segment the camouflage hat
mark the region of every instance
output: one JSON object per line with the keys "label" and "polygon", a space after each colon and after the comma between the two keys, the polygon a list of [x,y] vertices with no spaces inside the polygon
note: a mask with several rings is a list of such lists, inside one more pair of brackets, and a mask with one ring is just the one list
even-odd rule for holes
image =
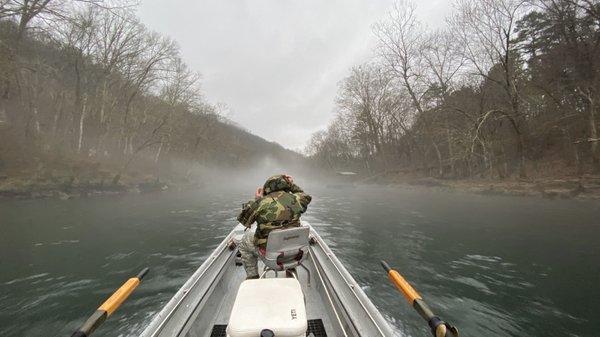
{"label": "camouflage hat", "polygon": [[284,175],[279,174],[281,175],[275,175],[268,178],[263,187],[264,195],[266,195],[276,191],[285,191],[290,189],[292,185],[284,178]]}

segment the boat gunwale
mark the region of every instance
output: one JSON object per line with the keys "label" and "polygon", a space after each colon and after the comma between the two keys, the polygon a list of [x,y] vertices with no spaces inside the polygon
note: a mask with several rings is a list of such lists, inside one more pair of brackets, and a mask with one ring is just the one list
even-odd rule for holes
{"label": "boat gunwale", "polygon": [[[349,320],[347,316],[348,316],[347,309],[342,306],[339,296],[335,291],[335,290],[327,276],[323,277],[320,270],[323,270],[323,274],[325,273],[322,266],[320,262],[315,259],[311,257],[317,275],[322,285],[323,289],[335,316],[335,318],[344,336],[344,337],[348,337],[347,333],[339,313],[338,314],[338,309],[343,310],[341,314],[345,314],[344,320],[346,321]],[[357,330],[353,323],[352,323],[355,330]],[[330,291],[333,293],[334,299]],[[311,246],[311,252],[313,249]]]}
{"label": "boat gunwale", "polygon": [[[387,321],[365,293],[360,286],[344,266],[331,249],[314,228],[312,225],[308,225],[311,229],[311,234],[315,237],[316,241],[326,257],[336,269],[337,273],[344,283],[361,306],[363,311],[367,313],[367,315],[381,336],[392,336],[393,332]],[[339,290],[332,286],[332,289],[347,314],[350,321],[354,326],[357,331],[359,331],[350,313],[344,302],[340,299]],[[319,265],[324,272],[324,276],[331,285],[331,278],[326,272],[323,264],[315,254],[310,254],[317,269]],[[388,330],[387,334],[384,330]]]}
{"label": "boat gunwale", "polygon": [[223,271],[227,268],[227,263],[231,258],[231,254],[221,266],[216,274],[218,276],[211,280],[205,292],[201,294],[200,298],[194,302],[193,310],[192,308],[190,315],[188,315],[178,332],[176,336],[180,336],[181,334],[186,328],[190,322],[190,318],[197,316],[196,312],[197,312],[198,308],[206,297],[212,295],[214,288],[223,275]]}
{"label": "boat gunwale", "polygon": [[[208,257],[188,279],[171,298],[159,312],[155,314],[153,318],[140,336],[144,336],[153,337],[158,335],[163,329],[166,324],[184,301],[190,294],[192,289],[196,287],[198,283],[216,260],[218,256],[222,255],[227,247],[227,244],[231,239],[235,233],[236,226],[222,241],[212,252]],[[185,324],[182,325],[182,329],[186,325],[189,319],[193,314],[197,308],[197,305],[201,302],[202,297],[196,304],[187,319]]]}

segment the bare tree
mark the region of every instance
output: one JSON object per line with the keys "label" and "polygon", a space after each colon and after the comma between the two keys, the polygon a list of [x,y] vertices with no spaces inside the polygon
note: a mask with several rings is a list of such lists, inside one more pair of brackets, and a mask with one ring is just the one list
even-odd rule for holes
{"label": "bare tree", "polygon": [[108,11],[115,9],[126,8],[130,8],[136,5],[138,1],[122,0],[117,1],[99,0],[2,0],[0,3],[0,19],[5,18],[16,18],[18,23],[17,37],[20,41],[32,22],[36,20],[41,20],[44,24],[35,27],[45,29],[44,25],[52,25],[56,21],[68,19],[78,5],[86,6],[93,5]]}
{"label": "bare tree", "polygon": [[424,130],[429,143],[435,151],[438,162],[438,175],[443,175],[443,158],[440,148],[435,139],[434,132],[431,128],[433,123],[432,116],[423,114],[426,108],[424,100],[429,88],[427,81],[427,61],[424,55],[427,45],[428,36],[426,30],[416,18],[416,6],[412,1],[406,0],[396,1],[388,14],[388,19],[375,25],[375,33],[379,40],[378,54],[390,71],[397,77],[409,96],[416,113],[422,116]]}
{"label": "bare tree", "polygon": [[378,54],[390,71],[394,73],[402,82],[410,96],[415,109],[421,114],[423,111],[422,97],[427,89],[423,80],[424,74],[424,61],[421,56],[425,43],[425,35],[424,28],[416,18],[416,6],[412,1],[404,0],[395,2],[392,8],[388,14],[387,20],[380,22],[374,26],[374,31],[379,40],[380,44],[378,50]]}
{"label": "bare tree", "polygon": [[[461,44],[449,30],[440,30],[435,31],[428,35],[424,46],[423,57],[427,67],[426,78],[428,85],[428,94],[430,102],[430,108],[437,110],[437,122],[443,125],[447,146],[450,175],[455,176],[454,161],[454,140],[453,131],[450,125],[450,115],[447,110],[441,109],[448,95],[455,87],[456,79],[460,76],[466,62]],[[440,167],[439,175],[443,174],[443,168]]]}
{"label": "bare tree", "polygon": [[[457,0],[456,5],[458,13],[449,20],[453,32],[459,39],[464,48],[464,55],[479,76],[492,83],[496,84],[503,89],[509,103],[507,107],[501,107],[489,110],[500,115],[508,120],[514,131],[517,144],[519,174],[523,177],[527,175],[526,171],[525,136],[526,130],[521,93],[518,82],[521,75],[517,47],[515,41],[515,23],[524,15],[525,5],[525,0]],[[500,69],[497,75],[489,71],[495,68]]]}

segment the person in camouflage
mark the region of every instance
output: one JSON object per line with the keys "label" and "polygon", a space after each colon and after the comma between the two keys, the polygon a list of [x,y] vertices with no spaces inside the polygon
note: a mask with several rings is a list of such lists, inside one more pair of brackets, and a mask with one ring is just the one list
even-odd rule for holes
{"label": "person in camouflage", "polygon": [[[242,210],[237,219],[242,224],[248,228],[239,245],[239,250],[242,256],[242,260],[248,279],[259,277],[257,248],[266,248],[268,234],[273,230],[300,226],[300,217],[306,210],[312,198],[293,182],[292,176],[286,175],[276,175],[267,179],[263,187],[257,189],[254,200],[249,201],[242,206]],[[254,222],[258,223],[255,230],[250,230]]]}

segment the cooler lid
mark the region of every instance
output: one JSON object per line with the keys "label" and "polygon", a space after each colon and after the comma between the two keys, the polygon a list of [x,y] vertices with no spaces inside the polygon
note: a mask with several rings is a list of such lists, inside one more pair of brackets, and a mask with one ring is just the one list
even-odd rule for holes
{"label": "cooler lid", "polygon": [[278,337],[292,337],[305,336],[307,329],[307,320],[303,294],[300,283],[296,279],[290,278],[263,278],[265,279],[245,280],[240,286],[233,307],[226,333],[230,337],[253,337],[260,336],[260,332],[266,329],[271,330]]}

